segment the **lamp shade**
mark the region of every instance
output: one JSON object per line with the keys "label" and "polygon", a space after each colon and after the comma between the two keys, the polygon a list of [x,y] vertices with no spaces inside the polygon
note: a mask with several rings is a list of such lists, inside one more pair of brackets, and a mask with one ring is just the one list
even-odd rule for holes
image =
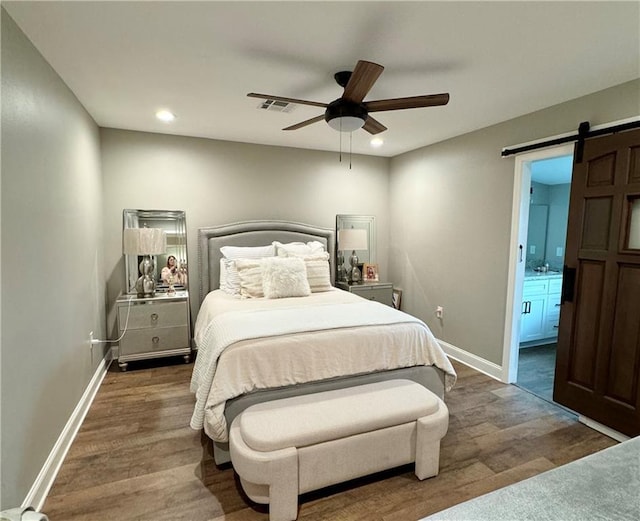
{"label": "lamp shade", "polygon": [[123,231],[123,253],[129,255],[154,255],[166,252],[166,235],[163,230],[156,228],[125,228]]}
{"label": "lamp shade", "polygon": [[343,251],[350,250],[364,250],[368,249],[367,229],[352,229],[346,229],[338,230],[338,249]]}

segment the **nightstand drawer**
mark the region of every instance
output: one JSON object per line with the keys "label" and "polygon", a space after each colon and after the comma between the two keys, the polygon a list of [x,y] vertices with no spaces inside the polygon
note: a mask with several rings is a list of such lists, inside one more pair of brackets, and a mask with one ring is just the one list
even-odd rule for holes
{"label": "nightstand drawer", "polygon": [[[127,330],[183,326],[187,326],[188,316],[187,301],[180,301],[178,302],[149,302],[138,304],[131,304],[128,321]],[[120,304],[118,308],[118,322],[120,330],[123,331],[127,322],[128,304]]]}
{"label": "nightstand drawer", "polygon": [[392,298],[392,293],[386,288],[367,288],[359,289],[353,292],[368,300],[374,300],[390,306]]}
{"label": "nightstand drawer", "polygon": [[391,306],[392,304],[392,286],[368,286],[365,285],[361,286],[352,286],[351,292],[356,294],[366,299],[376,301]]}
{"label": "nightstand drawer", "polygon": [[178,327],[151,329],[140,329],[128,330],[120,342],[120,356],[143,353],[150,353],[162,351],[189,347],[189,335],[187,326]]}

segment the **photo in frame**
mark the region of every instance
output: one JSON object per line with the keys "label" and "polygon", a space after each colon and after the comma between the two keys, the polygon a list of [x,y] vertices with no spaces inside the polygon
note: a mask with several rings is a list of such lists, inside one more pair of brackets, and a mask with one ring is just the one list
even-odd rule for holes
{"label": "photo in frame", "polygon": [[392,303],[394,308],[399,310],[401,305],[402,290],[397,288],[393,288],[392,295]]}
{"label": "photo in frame", "polygon": [[379,281],[378,266],[377,264],[369,263],[364,263],[363,268],[362,274],[363,276],[363,280],[367,282]]}

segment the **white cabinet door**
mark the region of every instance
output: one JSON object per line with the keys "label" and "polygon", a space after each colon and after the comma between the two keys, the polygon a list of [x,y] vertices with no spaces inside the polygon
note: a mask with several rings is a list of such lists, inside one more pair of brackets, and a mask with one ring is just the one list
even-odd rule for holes
{"label": "white cabinet door", "polygon": [[547,298],[545,328],[544,334],[545,338],[549,337],[553,338],[557,338],[558,332],[559,321],[561,301],[561,293],[556,293],[554,294],[549,294]]}
{"label": "white cabinet door", "polygon": [[546,337],[545,332],[546,327],[545,320],[545,311],[547,299],[547,295],[534,295],[536,296],[523,297],[523,303],[520,328],[520,342],[526,342],[536,340]]}

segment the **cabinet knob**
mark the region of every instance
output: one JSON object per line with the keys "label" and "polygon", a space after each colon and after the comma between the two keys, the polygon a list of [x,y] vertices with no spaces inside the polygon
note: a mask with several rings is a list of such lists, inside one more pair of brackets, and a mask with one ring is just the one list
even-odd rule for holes
{"label": "cabinet knob", "polygon": [[155,322],[156,321],[158,320],[158,314],[154,313],[153,312],[150,316],[151,320]]}
{"label": "cabinet knob", "polygon": [[152,336],[152,342],[157,345],[158,344],[160,339],[159,338],[158,336],[154,336],[153,338]]}

